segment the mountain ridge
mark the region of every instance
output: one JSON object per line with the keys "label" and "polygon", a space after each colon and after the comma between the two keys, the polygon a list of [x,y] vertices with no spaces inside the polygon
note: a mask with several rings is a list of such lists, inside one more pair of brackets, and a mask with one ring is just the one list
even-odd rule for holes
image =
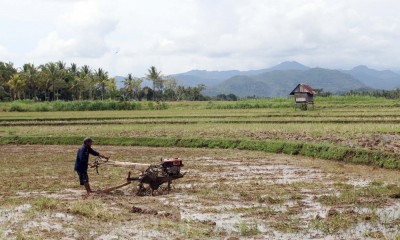
{"label": "mountain ridge", "polygon": [[[194,86],[198,84],[205,84],[207,88],[204,92],[207,95],[216,95],[222,93],[236,93],[243,97],[244,92],[243,89],[251,89],[245,84],[255,84],[260,87],[259,83],[255,83],[247,78],[240,80],[240,76],[248,76],[253,77],[262,74],[274,72],[274,75],[281,75],[280,81],[275,81],[273,86],[269,87],[275,88],[276,92],[272,93],[267,89],[248,92],[249,96],[257,96],[256,92],[265,92],[259,97],[264,97],[285,96],[283,88],[285,82],[290,82],[294,84],[293,88],[299,83],[308,83],[314,88],[322,88],[326,91],[330,91],[334,93],[338,93],[365,88],[380,89],[388,90],[400,87],[400,74],[390,70],[386,70],[380,71],[371,69],[364,65],[357,66],[350,70],[328,69],[319,67],[311,68],[295,61],[286,61],[272,67],[258,70],[238,71],[239,70],[218,71],[194,70],[196,74],[196,80],[193,80],[191,71],[183,73],[184,77],[180,74],[175,74],[174,76],[180,84],[184,85],[190,81],[190,86]],[[314,75],[308,76],[311,69],[318,69],[321,73],[319,78]],[[293,74],[293,70],[307,73],[301,75],[297,74]],[[234,77],[235,84],[230,84],[228,80]],[[217,76],[224,75],[229,78],[223,79]],[[285,88],[290,88],[286,84]],[[314,80],[309,81],[310,77]],[[323,80],[328,78],[329,81]],[[244,83],[238,84],[239,81]]]}
{"label": "mountain ridge", "polygon": [[[295,61],[286,61],[271,67],[262,69],[241,71],[239,70],[214,71],[200,70],[196,69],[185,72],[169,75],[176,79],[179,84],[188,87],[203,84],[207,87],[203,94],[211,96],[217,95],[222,93],[227,94],[232,93],[241,97],[251,96],[266,97],[277,97],[285,96],[299,83],[306,83],[315,88],[322,88],[335,94],[348,91],[368,88],[389,90],[391,89],[400,88],[400,73],[389,70],[375,70],[363,65],[359,65],[349,70],[331,69],[316,67],[312,68]],[[151,86],[150,81],[144,81],[143,86]],[[119,81],[124,79],[120,76]]]}

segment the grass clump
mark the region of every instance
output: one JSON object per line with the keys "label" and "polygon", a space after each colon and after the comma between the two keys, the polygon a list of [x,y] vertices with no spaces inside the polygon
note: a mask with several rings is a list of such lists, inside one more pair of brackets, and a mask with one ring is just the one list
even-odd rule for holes
{"label": "grass clump", "polygon": [[103,205],[101,201],[97,200],[82,200],[74,202],[70,208],[71,213],[84,216],[85,217],[92,219],[110,220],[113,219],[114,214],[110,211]]}
{"label": "grass clump", "polygon": [[357,189],[351,187],[340,183],[335,185],[340,187],[344,186],[344,190],[338,195],[325,195],[318,198],[319,202],[326,205],[351,204],[368,204],[372,201],[378,203],[382,203],[386,201],[386,197],[390,196],[392,194],[396,194],[400,192],[400,186],[392,184],[385,185],[380,182],[372,182],[368,186]]}
{"label": "grass clump", "polygon": [[171,230],[175,230],[177,232],[185,239],[206,239],[210,238],[213,234],[213,226],[204,222],[193,220],[186,220],[178,222],[165,218],[154,221],[147,221],[144,226],[149,229],[155,230],[159,232],[169,233]]}
{"label": "grass clump", "polygon": [[51,210],[57,209],[59,202],[59,201],[53,198],[44,197],[41,197],[34,199],[32,203],[32,207],[36,210],[40,211]]}
{"label": "grass clump", "polygon": [[258,225],[256,222],[250,223],[248,223],[244,221],[243,221],[238,224],[238,225],[240,236],[254,236],[259,234],[260,232],[259,227],[258,229]]}
{"label": "grass clump", "polygon": [[371,212],[367,213],[359,214],[350,209],[340,212],[334,210],[330,215],[329,211],[326,218],[317,218],[313,220],[310,225],[310,228],[314,229],[319,230],[326,234],[334,234],[341,230],[347,229],[358,222],[365,221],[375,222],[379,220],[379,218],[375,212]]}

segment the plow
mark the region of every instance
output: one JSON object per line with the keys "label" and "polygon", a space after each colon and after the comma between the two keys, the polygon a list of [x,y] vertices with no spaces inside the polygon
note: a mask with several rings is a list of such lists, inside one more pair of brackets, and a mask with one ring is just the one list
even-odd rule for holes
{"label": "plow", "polygon": [[171,185],[174,180],[184,177],[186,173],[181,173],[181,169],[184,165],[183,164],[183,159],[179,158],[161,159],[159,164],[146,164],[116,161],[103,159],[98,156],[95,160],[93,167],[96,168],[96,172],[99,174],[98,168],[102,165],[116,167],[122,167],[127,168],[131,170],[137,170],[141,172],[136,176],[132,176],[132,172],[130,170],[126,179],[126,182],[120,185],[101,190],[102,193],[109,193],[115,190],[126,186],[134,182],[137,182],[136,191],[137,196],[152,196],[163,184],[167,184],[166,188],[168,193],[171,189]]}

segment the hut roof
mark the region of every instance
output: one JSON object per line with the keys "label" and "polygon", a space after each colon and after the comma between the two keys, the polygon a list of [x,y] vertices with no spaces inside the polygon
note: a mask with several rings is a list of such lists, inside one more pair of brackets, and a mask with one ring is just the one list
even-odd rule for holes
{"label": "hut roof", "polygon": [[293,89],[291,93],[290,94],[290,95],[294,95],[296,93],[309,93],[313,95],[317,94],[317,93],[313,88],[306,84],[298,84],[294,90]]}

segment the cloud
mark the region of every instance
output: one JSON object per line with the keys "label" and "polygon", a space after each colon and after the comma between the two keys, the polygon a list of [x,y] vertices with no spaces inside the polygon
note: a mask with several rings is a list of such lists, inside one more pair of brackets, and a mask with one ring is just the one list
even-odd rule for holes
{"label": "cloud", "polygon": [[98,58],[103,56],[110,49],[106,41],[106,37],[115,30],[118,23],[118,21],[112,14],[112,8],[104,1],[87,0],[74,3],[72,10],[67,12],[59,17],[56,30],[49,33],[45,38],[40,40],[36,49],[34,50],[33,55],[40,57],[50,57],[62,59],[69,58]]}
{"label": "cloud", "polygon": [[[40,33],[35,35],[29,34],[26,40],[22,40],[19,34],[5,34],[2,44],[13,51],[26,52],[29,46],[31,53],[27,58],[37,61],[63,60],[95,65],[106,69],[112,74],[125,74],[132,72],[137,75],[144,74],[149,66],[155,65],[166,74],[196,69],[222,70],[233,69],[245,70],[268,67],[287,60],[295,60],[311,66],[350,68],[356,65],[363,64],[373,67],[390,68],[400,66],[400,61],[397,57],[400,53],[400,15],[396,12],[400,7],[400,2],[396,0],[339,0],[335,1],[321,0],[214,0],[150,0],[146,1],[134,0],[123,0],[107,1],[103,0],[59,1],[39,0],[34,4],[29,5],[33,12],[40,10],[41,15],[36,25],[41,26]],[[14,25],[9,29],[20,29],[19,32],[25,32],[24,26]],[[29,45],[22,41],[37,42],[33,51]],[[13,23],[25,20],[20,16],[13,16]],[[12,47],[8,46],[18,37],[18,46]],[[57,7],[57,16],[50,10]],[[36,18],[29,16],[29,22]],[[52,8],[44,8],[50,3]],[[11,9],[6,12],[19,12]]]}

